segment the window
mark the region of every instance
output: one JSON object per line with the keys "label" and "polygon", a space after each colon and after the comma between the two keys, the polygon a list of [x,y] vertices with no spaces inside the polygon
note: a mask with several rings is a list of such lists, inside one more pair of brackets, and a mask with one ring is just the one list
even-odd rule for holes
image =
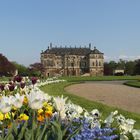
{"label": "window", "polygon": [[71,63],[71,67],[74,67],[74,63]]}
{"label": "window", "polygon": [[96,59],[96,66],[98,66],[98,61]]}

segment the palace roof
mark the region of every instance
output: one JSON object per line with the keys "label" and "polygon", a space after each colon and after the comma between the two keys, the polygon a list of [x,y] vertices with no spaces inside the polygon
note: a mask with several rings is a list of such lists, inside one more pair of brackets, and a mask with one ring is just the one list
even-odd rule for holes
{"label": "palace roof", "polygon": [[49,48],[45,51],[41,53],[44,53],[48,54],[63,55],[81,55],[96,54],[104,54],[102,53],[97,49],[96,48],[95,46],[94,49],[95,50],[91,50],[89,46],[89,48],[83,47],[85,48],[80,47],[78,48],[74,47],[76,48],[70,47],[47,47]]}

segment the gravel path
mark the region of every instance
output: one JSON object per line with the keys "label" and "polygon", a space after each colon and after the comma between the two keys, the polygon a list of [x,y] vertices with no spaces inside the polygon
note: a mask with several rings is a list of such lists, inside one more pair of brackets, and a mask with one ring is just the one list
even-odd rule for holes
{"label": "gravel path", "polygon": [[106,104],[110,106],[115,106],[113,107],[121,108],[124,110],[130,111],[131,112],[140,113],[140,90],[139,88],[135,88],[123,85],[123,82],[125,81],[106,81],[102,82],[88,82],[80,84],[71,85],[71,86],[65,88],[65,90],[72,94],[73,94],[86,98],[90,100],[96,101],[101,103]]}

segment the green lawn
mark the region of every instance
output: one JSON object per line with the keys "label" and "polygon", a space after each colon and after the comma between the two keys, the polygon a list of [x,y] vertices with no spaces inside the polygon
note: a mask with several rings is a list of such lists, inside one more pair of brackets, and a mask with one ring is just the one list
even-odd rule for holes
{"label": "green lawn", "polygon": [[73,95],[69,93],[64,90],[65,87],[75,83],[71,82],[63,82],[65,83],[60,83],[48,85],[41,87],[42,90],[50,95],[57,96],[59,96],[64,95],[64,96],[69,98],[73,103],[78,104],[89,111],[91,111],[91,110],[96,108],[97,109],[102,113],[102,118],[103,118],[107,117],[110,113],[111,111],[115,111],[116,109],[118,110],[120,114],[122,114],[127,118],[131,118],[135,120],[136,120],[137,123],[135,124],[135,128],[140,128],[140,114],[132,113],[125,111],[124,110],[112,107],[110,107],[106,105],[92,101],[86,99],[75,95]]}
{"label": "green lawn", "polygon": [[140,80],[140,76],[96,76],[98,77],[93,76],[89,77],[90,76],[86,77],[82,77],[80,76],[78,77],[73,76],[69,77],[61,77],[61,79],[64,79],[70,82],[74,82],[89,81],[106,81],[121,80]]}
{"label": "green lawn", "polygon": [[140,81],[129,81],[123,84],[134,87],[140,88]]}
{"label": "green lawn", "polygon": [[0,77],[0,82],[3,81],[10,81],[8,80],[12,77]]}

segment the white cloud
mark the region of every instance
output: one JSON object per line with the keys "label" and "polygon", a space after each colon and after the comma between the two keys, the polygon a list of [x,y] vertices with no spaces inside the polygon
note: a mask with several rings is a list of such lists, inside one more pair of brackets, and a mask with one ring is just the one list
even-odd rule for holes
{"label": "white cloud", "polygon": [[134,61],[132,60],[140,59],[140,55],[138,56],[129,56],[125,55],[121,55],[119,56],[104,56],[105,61],[110,61],[111,60],[118,61],[119,59],[128,60],[129,61],[130,60]]}

